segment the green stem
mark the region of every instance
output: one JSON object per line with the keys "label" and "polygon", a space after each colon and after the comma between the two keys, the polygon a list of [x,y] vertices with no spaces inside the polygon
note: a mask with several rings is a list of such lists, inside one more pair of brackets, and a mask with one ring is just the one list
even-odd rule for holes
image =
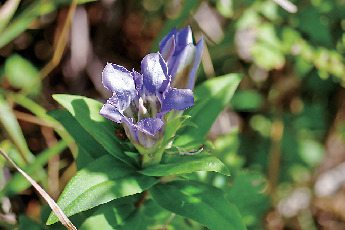
{"label": "green stem", "polygon": [[151,154],[143,154],[142,157],[142,168],[145,168],[159,164],[161,161],[164,150],[164,148],[161,148],[158,152]]}

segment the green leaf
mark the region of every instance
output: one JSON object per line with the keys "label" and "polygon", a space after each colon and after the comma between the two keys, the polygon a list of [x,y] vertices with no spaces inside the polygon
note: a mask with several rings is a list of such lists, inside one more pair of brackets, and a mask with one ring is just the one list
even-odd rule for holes
{"label": "green leaf", "polygon": [[[142,192],[157,183],[157,179],[141,175],[136,173],[134,168],[126,165],[122,162],[110,155],[106,155],[96,160],[78,172],[69,182],[65,188],[57,203],[64,213],[68,216],[84,211],[118,198],[127,196]],[[58,219],[54,213],[52,213],[48,219],[47,224],[52,224],[58,221]]]}
{"label": "green leaf", "polygon": [[124,224],[117,229],[121,230],[129,230],[127,229],[134,230],[147,230],[147,228],[143,218],[140,214],[141,213],[137,211],[137,212],[128,217],[130,218],[126,219]]}
{"label": "green leaf", "polygon": [[76,120],[68,111],[64,110],[55,110],[49,112],[49,115],[61,123],[62,125],[69,133],[74,139],[78,147],[77,164],[78,170],[94,160],[108,153],[101,144],[96,141]]}
{"label": "green leaf", "polygon": [[119,230],[123,229],[124,230],[145,230],[147,229],[143,219],[142,212],[135,208],[134,204],[131,202],[122,202],[126,199],[120,199],[108,203],[102,206],[90,217],[86,219],[79,229],[82,230],[96,229],[109,230],[115,229]]}
{"label": "green leaf", "polygon": [[[46,223],[49,216],[51,212],[51,207],[50,209],[49,205],[43,205],[42,209],[41,210],[41,221],[42,225],[46,228],[43,229],[52,230],[65,230],[66,228],[60,221],[48,226]],[[103,206],[104,205],[97,207],[78,213],[70,217],[69,218],[69,219],[78,230],[79,228],[84,221],[95,213],[99,208]],[[120,200],[124,198],[121,198],[117,200]]]}
{"label": "green leaf", "polygon": [[185,114],[191,115],[190,121],[197,125],[197,128],[189,126],[181,129],[177,133],[181,135],[181,138],[177,138],[174,144],[178,146],[189,142],[196,139],[201,139],[205,138],[215,120],[226,105],[228,105],[241,79],[241,74],[228,74],[223,76],[214,78],[206,81],[202,84],[197,87],[194,92],[195,100],[195,105],[188,109]]}
{"label": "green leaf", "polygon": [[[17,147],[21,154],[24,159],[24,162],[29,162],[27,163],[33,162],[35,158],[34,156],[30,151],[28,147],[24,136],[17,120],[13,112],[3,97],[3,96],[0,95],[0,122],[12,140],[13,142]],[[20,165],[18,166],[22,167],[25,165]]]}
{"label": "green leaf", "polygon": [[117,226],[122,225],[129,216],[136,211],[133,203],[129,202],[123,202],[121,198],[110,202],[101,206],[92,216],[86,219],[80,227],[79,230],[100,229],[104,230],[108,230],[117,229]]}
{"label": "green leaf", "polygon": [[221,173],[225,175],[230,175],[228,170],[220,160],[211,154],[204,152],[202,152],[195,155],[168,154],[164,155],[160,164],[146,168],[140,171],[143,175],[152,176],[164,176],[181,174],[190,173],[198,171],[213,171]]}
{"label": "green leaf", "polygon": [[321,22],[323,21],[319,19],[324,15],[321,15],[315,7],[313,7],[309,6],[300,12],[300,20],[298,24],[298,29],[306,34],[309,38],[309,42],[312,43],[318,43],[323,45],[324,46],[331,46],[332,44],[332,34],[330,30],[331,27],[327,26],[327,24]]}
{"label": "green leaf", "polygon": [[[25,89],[34,87],[33,91],[35,95],[39,92],[40,88],[40,84],[35,83],[37,82],[41,83],[38,81],[40,76],[38,71],[36,67],[32,65],[29,61],[17,54],[13,54],[8,58],[6,59],[5,66],[5,74],[9,82],[14,88],[21,89]],[[38,85],[33,85],[33,84],[37,84]]]}
{"label": "green leaf", "polygon": [[72,95],[65,95],[62,94],[58,95],[53,95],[53,98],[66,108],[84,129],[96,140],[111,154],[117,158],[125,162],[132,162],[132,159],[124,154],[122,148],[120,140],[116,138],[114,131],[117,125],[116,123],[100,115],[99,112],[103,104],[95,100],[88,98],[80,96]]}
{"label": "green leaf", "polygon": [[237,174],[235,179],[233,183],[226,193],[226,198],[237,206],[241,214],[242,214],[243,220],[248,227],[259,227],[262,223],[262,219],[268,210],[270,206],[270,201],[268,196],[264,193],[266,185],[265,178],[260,173],[254,172],[250,172],[242,170]]}
{"label": "green leaf", "polygon": [[242,222],[241,217],[236,207],[227,201],[224,197],[223,191],[214,187],[195,181],[176,181],[165,184],[158,184],[151,188],[150,192],[155,201],[164,208],[179,215],[189,218],[202,224],[212,230],[237,230],[246,229]]}
{"label": "green leaf", "polygon": [[259,93],[253,90],[240,90],[236,92],[231,100],[231,105],[235,111],[245,111],[249,112],[252,111],[256,111],[262,107],[264,103],[264,99],[262,95]]}
{"label": "green leaf", "polygon": [[215,149],[212,153],[212,154],[223,162],[228,168],[231,172],[232,176],[234,176],[234,175],[238,169],[242,167],[244,163],[244,158],[240,156],[239,157],[238,152],[240,141],[239,136],[237,128],[236,130],[234,130],[228,134],[218,138],[214,141]]}
{"label": "green leaf", "polygon": [[126,151],[123,153],[130,157],[134,160],[135,165],[132,165],[138,168],[142,167],[141,166],[141,155],[139,153],[135,152],[132,152]]}
{"label": "green leaf", "polygon": [[40,224],[28,217],[23,215],[20,215],[19,218],[19,226],[18,230],[42,230],[42,225]]}

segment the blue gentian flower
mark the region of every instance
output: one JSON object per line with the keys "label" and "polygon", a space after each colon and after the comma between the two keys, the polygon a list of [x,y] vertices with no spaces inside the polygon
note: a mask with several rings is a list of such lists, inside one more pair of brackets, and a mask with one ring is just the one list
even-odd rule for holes
{"label": "blue gentian flower", "polygon": [[194,97],[191,89],[179,89],[171,87],[171,77],[168,71],[167,64],[160,53],[153,53],[145,56],[141,63],[141,74],[134,70],[130,71],[123,67],[115,64],[108,63],[103,70],[102,77],[103,85],[109,90],[113,92],[113,96],[109,98],[100,110],[100,114],[109,119],[115,122],[123,124],[126,134],[132,142],[142,154],[148,153],[152,154],[156,147],[160,144],[164,137],[166,117],[165,114],[173,110],[183,111],[194,104]]}
{"label": "blue gentian flower", "polygon": [[200,63],[204,42],[203,38],[200,39],[196,46],[194,46],[193,41],[192,32],[189,26],[179,31],[175,28],[164,37],[159,43],[160,51],[159,51],[164,59],[167,63],[168,69],[168,74],[172,76],[172,86],[179,88],[188,88],[192,90],[194,87],[196,74]]}

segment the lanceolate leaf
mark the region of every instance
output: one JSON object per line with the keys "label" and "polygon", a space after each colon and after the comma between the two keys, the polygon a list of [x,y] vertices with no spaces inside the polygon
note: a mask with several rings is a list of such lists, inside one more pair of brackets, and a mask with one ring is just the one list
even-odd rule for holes
{"label": "lanceolate leaf", "polygon": [[[4,64],[5,75],[11,86],[18,89],[26,89],[30,88],[33,94],[31,95],[37,95],[40,89],[41,85],[39,79],[39,72],[37,68],[28,60],[17,54],[12,55],[6,59],[5,66]],[[25,75],[25,77],[22,76]]]}
{"label": "lanceolate leaf", "polygon": [[188,120],[194,123],[197,127],[188,126],[182,129],[177,133],[181,135],[181,138],[176,139],[175,144],[178,146],[189,142],[195,139],[200,139],[205,138],[215,120],[226,105],[228,105],[241,79],[241,74],[228,74],[223,76],[214,78],[205,82],[196,88],[194,92],[195,100],[195,105],[184,113],[192,117]]}
{"label": "lanceolate leaf", "polygon": [[61,123],[62,125],[74,139],[78,147],[77,163],[78,169],[83,167],[94,160],[108,153],[101,144],[96,141],[76,120],[68,111],[64,110],[56,110],[49,112],[49,115]]}
{"label": "lanceolate leaf", "polygon": [[227,201],[224,197],[223,191],[214,187],[194,181],[175,181],[169,183],[156,185],[150,189],[151,194],[154,199],[159,205],[168,210],[179,215],[189,218],[202,224],[212,230],[239,230],[246,229],[243,223],[240,215],[236,207]]}
{"label": "lanceolate leaf", "polygon": [[146,168],[139,172],[143,174],[149,176],[164,176],[180,174],[196,172],[197,171],[215,171],[221,173],[225,175],[229,175],[229,171],[219,159],[214,156],[206,152],[202,152],[195,155],[182,155],[177,153],[175,154],[164,154],[161,164]]}
{"label": "lanceolate leaf", "polygon": [[[84,211],[118,198],[127,196],[142,192],[157,183],[157,179],[139,174],[135,172],[135,168],[126,165],[122,162],[110,155],[106,155],[96,160],[81,170],[70,180],[58,201],[58,204],[67,216],[70,216],[79,212]],[[58,221],[54,213],[52,213],[47,222],[48,224],[52,224]]]}
{"label": "lanceolate leaf", "polygon": [[61,95],[53,95],[54,99],[67,109],[83,128],[96,140],[110,153],[117,158],[127,163],[131,161],[129,157],[124,154],[120,142],[120,140],[116,138],[114,131],[117,124],[105,118],[98,114],[103,104],[95,100],[80,96],[70,95]]}

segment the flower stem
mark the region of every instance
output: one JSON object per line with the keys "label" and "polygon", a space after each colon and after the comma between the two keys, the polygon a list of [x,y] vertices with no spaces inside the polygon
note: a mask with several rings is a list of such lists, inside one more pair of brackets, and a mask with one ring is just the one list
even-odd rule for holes
{"label": "flower stem", "polygon": [[142,168],[145,168],[159,164],[161,161],[164,150],[164,149],[165,148],[161,149],[157,152],[152,154],[143,154],[142,157]]}

